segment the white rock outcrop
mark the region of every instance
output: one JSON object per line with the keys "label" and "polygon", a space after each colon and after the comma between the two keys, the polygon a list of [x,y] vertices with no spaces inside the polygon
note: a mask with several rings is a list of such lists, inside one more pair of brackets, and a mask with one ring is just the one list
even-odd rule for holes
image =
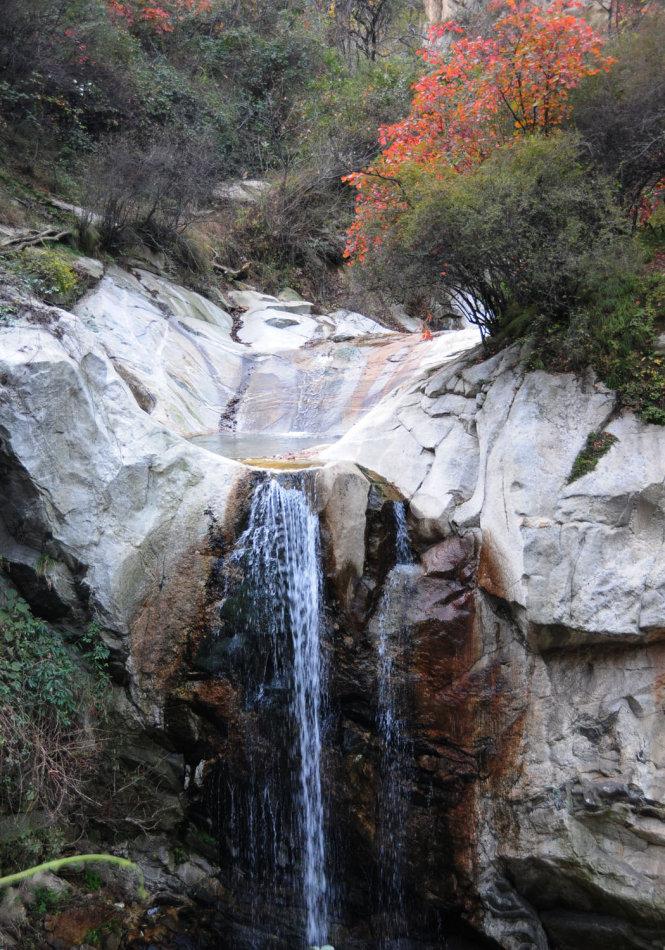
{"label": "white rock outcrop", "polygon": [[[216,432],[220,427],[233,432],[308,432],[328,441],[338,437],[360,416],[419,366],[421,350],[417,336],[394,333],[369,318],[346,311],[316,315],[312,303],[300,300],[285,301],[253,291],[239,291],[228,294],[234,316],[203,296],[143,270],[127,272],[112,266],[101,281],[76,307],[75,313],[131,389],[139,405],[157,421],[183,436]],[[437,336],[430,348],[429,359],[440,362],[477,342],[475,330]]]}
{"label": "white rock outcrop", "polygon": [[241,465],[190,445],[139,408],[130,389],[94,337],[72,315],[50,310],[43,316],[54,321],[51,326],[23,325],[0,330],[0,448],[4,468],[2,518],[5,534],[20,541],[26,554],[31,549],[34,567],[39,556],[47,555],[48,571],[66,575],[57,583],[64,598],[86,591],[104,623],[119,634],[127,631],[132,615],[174,549],[201,542],[206,532],[200,513],[211,506],[222,516]]}
{"label": "white rock outcrop", "polygon": [[[570,374],[524,373],[515,348],[488,360],[462,358],[385,398],[323,454],[324,458],[359,462],[393,483],[409,501],[411,513],[421,530],[434,536],[480,529],[483,548],[479,577],[485,591],[523,609],[526,619],[543,645],[558,642],[549,632],[564,627],[568,643],[594,636],[607,640],[645,636],[665,630],[665,428],[640,424],[632,414],[615,414],[615,396],[590,376],[583,379]],[[607,431],[617,439],[590,473],[570,483],[571,469],[590,432]]]}

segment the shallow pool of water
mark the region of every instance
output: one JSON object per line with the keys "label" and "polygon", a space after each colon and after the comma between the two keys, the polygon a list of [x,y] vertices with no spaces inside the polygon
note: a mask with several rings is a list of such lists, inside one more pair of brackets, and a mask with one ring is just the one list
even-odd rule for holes
{"label": "shallow pool of water", "polygon": [[295,462],[303,451],[314,446],[321,446],[329,444],[330,440],[318,434],[306,433],[267,433],[245,432],[221,432],[211,434],[195,436],[189,440],[194,444],[230,459],[257,462],[277,459],[286,463]]}

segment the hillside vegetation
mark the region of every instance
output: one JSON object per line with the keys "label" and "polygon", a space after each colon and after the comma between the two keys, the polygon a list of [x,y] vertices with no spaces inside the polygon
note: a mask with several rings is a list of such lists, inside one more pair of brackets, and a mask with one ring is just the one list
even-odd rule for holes
{"label": "hillside vegetation", "polygon": [[[214,254],[232,269],[249,262],[252,276],[267,290],[287,282],[303,285],[313,294],[325,282],[330,266],[341,264],[345,229],[352,217],[352,196],[340,180],[344,174],[367,163],[375,151],[378,124],[397,119],[408,107],[410,88],[420,66],[414,52],[422,40],[417,5],[407,0],[391,0],[375,12],[370,1],[367,22],[352,14],[355,5],[281,2],[266,4],[177,0],[159,4],[96,0],[8,0],[0,26],[0,153],[6,172],[3,216],[24,224],[24,207],[34,209],[34,195],[16,194],[17,183],[52,193],[101,215],[94,228],[83,227],[83,247],[117,254],[137,240],[170,253],[190,272],[207,272]],[[222,180],[269,178],[274,186],[268,199],[240,211],[218,196],[215,216],[198,214],[214,202],[215,186]]]}
{"label": "hillside vegetation", "polygon": [[[165,256],[181,279],[201,289],[223,288],[229,279],[248,279],[268,292],[290,286],[316,299],[387,313],[394,302],[428,322],[461,307],[494,346],[527,337],[533,365],[578,370],[590,364],[648,421],[665,422],[665,397],[658,338],[663,329],[663,265],[665,145],[665,13],[659,0],[581,6],[557,0],[542,6],[523,0],[457,4],[455,20],[427,32],[417,0],[347,0],[332,4],[309,0],[257,4],[247,0],[9,0],[0,27],[0,216],[8,225],[70,224],[66,213],[47,204],[51,195],[87,210],[76,223],[75,243],[88,254],[131,255],[138,245]],[[69,304],[79,291],[63,253],[29,252],[8,260],[6,269],[54,302]],[[240,204],[221,182],[267,181]]]}

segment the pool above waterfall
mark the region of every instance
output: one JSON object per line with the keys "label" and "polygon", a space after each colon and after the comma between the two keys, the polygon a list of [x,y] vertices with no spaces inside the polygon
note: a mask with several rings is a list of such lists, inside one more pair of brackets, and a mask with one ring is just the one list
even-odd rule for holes
{"label": "pool above waterfall", "polygon": [[[252,462],[266,462],[273,459],[287,465],[292,461],[296,461],[304,450],[329,444],[330,440],[320,434],[306,433],[240,432],[218,432],[209,434],[193,436],[188,440],[193,444],[230,459]],[[313,459],[303,459],[302,467],[315,463]]]}

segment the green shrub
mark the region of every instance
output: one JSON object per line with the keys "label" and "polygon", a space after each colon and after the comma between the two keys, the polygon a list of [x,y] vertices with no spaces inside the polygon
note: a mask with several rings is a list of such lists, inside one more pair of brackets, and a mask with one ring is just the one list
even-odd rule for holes
{"label": "green shrub", "polygon": [[78,693],[82,685],[81,674],[72,656],[59,636],[44,622],[34,617],[27,603],[12,592],[7,592],[4,608],[0,609],[0,634],[3,644],[3,662],[0,666],[0,703],[22,708],[40,716],[45,715],[61,726],[70,726],[78,709]]}
{"label": "green shrub", "polygon": [[54,823],[50,815],[45,816],[36,810],[28,814],[21,814],[15,820],[21,824],[13,831],[4,827],[0,839],[0,869],[2,873],[32,865],[50,855],[59,853],[66,845],[66,837],[63,829],[58,823]]}
{"label": "green shrub", "polygon": [[[99,733],[92,724],[102,706],[98,688],[106,683],[105,666],[108,650],[99,644],[98,631],[90,627],[82,639],[83,654],[97,682],[91,676],[64,643],[60,635],[46,623],[34,616],[25,601],[10,590],[5,592],[0,613],[0,640],[3,645],[3,662],[0,666],[0,812],[12,814],[43,810],[55,817],[63,815],[71,802],[82,796],[85,777],[95,760],[99,749]],[[30,835],[38,848],[39,836]]]}
{"label": "green shrub", "polygon": [[66,308],[72,306],[84,288],[84,283],[74,270],[71,257],[64,250],[49,248],[29,248],[14,255],[7,263],[14,273],[25,281],[32,293],[47,303]]}
{"label": "green shrub", "polygon": [[587,294],[589,274],[609,276],[633,266],[633,250],[627,239],[629,228],[614,197],[612,186],[580,160],[577,138],[561,132],[550,136],[516,140],[498,149],[484,163],[462,175],[447,167],[411,167],[395,186],[396,198],[402,206],[380,248],[370,256],[378,262],[368,269],[370,280],[393,288],[409,300],[430,292],[461,303],[485,332],[508,339],[525,335],[539,318],[546,323],[563,321]]}
{"label": "green shrub", "polygon": [[665,425],[665,357],[654,349],[657,328],[665,327],[665,274],[653,272],[628,274],[608,280],[591,273],[589,277],[589,296],[584,306],[578,306],[565,323],[540,324],[532,333],[536,356],[541,366],[558,370],[581,370],[591,364],[603,382],[618,393],[621,405],[634,411],[645,422]]}
{"label": "green shrub", "polygon": [[40,916],[44,916],[47,914],[51,914],[58,910],[67,899],[67,897],[61,893],[50,889],[44,886],[39,886],[34,893],[34,901],[33,908],[35,913]]}
{"label": "green shrub", "polygon": [[83,886],[90,892],[94,892],[100,890],[103,885],[102,879],[98,872],[89,867],[85,867],[82,877]]}
{"label": "green shrub", "polygon": [[335,51],[327,51],[324,62],[326,67],[309,81],[299,106],[301,135],[300,153],[304,158],[318,163],[325,154],[328,166],[334,165],[339,176],[366,165],[377,152],[378,125],[394,122],[408,111],[411,97],[411,87],[418,75],[419,63],[415,56],[396,57],[378,62],[364,62],[353,71]]}

